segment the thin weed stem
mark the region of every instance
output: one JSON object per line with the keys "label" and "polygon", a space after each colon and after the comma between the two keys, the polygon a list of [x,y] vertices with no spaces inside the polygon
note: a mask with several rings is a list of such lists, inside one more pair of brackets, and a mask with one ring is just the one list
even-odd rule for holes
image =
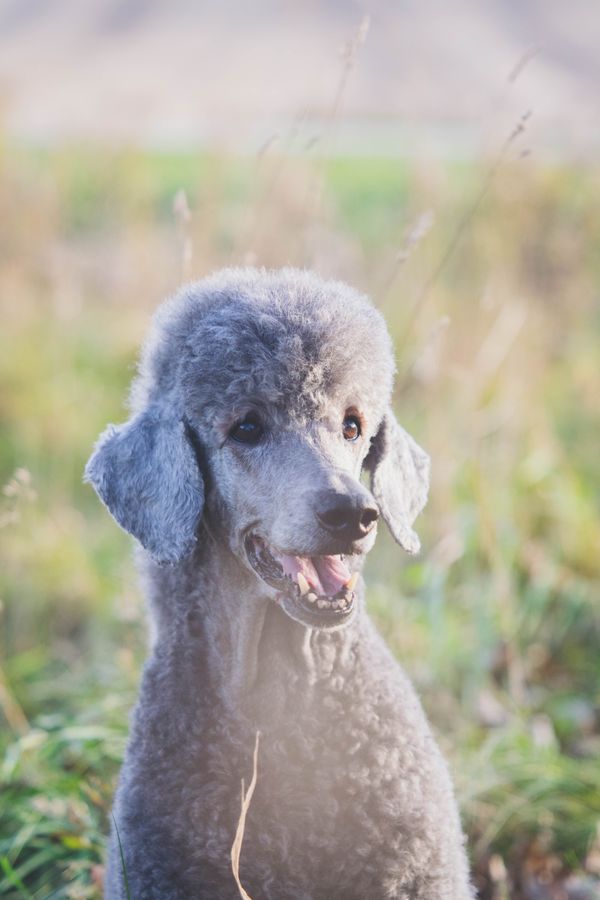
{"label": "thin weed stem", "polygon": [[407,340],[427,302],[434,287],[455,251],[460,241],[478,212],[487,196],[497,173],[504,162],[509,150],[515,141],[524,131],[531,112],[527,111],[520,119],[505,140],[499,152],[484,177],[479,190],[472,203],[468,206],[451,235],[435,267],[423,285],[410,309],[404,330],[403,340],[399,342],[397,349],[400,355],[405,348]]}
{"label": "thin weed stem", "polygon": [[116,820],[113,813],[112,817],[117,838],[119,850],[124,884],[127,900],[132,900],[128,879],[126,866],[122,844],[118,827]]}
{"label": "thin weed stem", "polygon": [[319,137],[318,141],[322,149],[316,165],[315,176],[308,188],[305,204],[307,225],[316,223],[320,220],[322,211],[324,177],[328,146],[331,147],[336,124],[338,120],[344,94],[346,90],[350,74],[355,66],[359,51],[366,41],[370,27],[371,20],[370,15],[365,14],[362,19],[357,30],[352,38],[347,42],[342,50],[342,66],[340,75],[322,133]]}
{"label": "thin weed stem", "polygon": [[233,875],[237,885],[241,897],[245,900],[253,900],[244,888],[240,880],[239,869],[240,858],[245,829],[246,818],[247,814],[257,782],[257,766],[260,732],[257,730],[253,758],[253,774],[247,791],[245,793],[244,780],[241,781],[241,809],[237,827],[231,851],[231,863]]}

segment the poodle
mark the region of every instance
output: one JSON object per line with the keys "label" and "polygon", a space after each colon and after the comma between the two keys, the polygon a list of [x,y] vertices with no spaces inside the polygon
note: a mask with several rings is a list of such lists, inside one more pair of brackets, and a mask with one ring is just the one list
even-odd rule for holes
{"label": "poodle", "polygon": [[260,732],[256,788],[246,816],[239,877],[251,900],[466,900],[473,897],[460,822],[450,778],[413,687],[375,629],[365,608],[361,570],[382,519],[399,545],[411,554],[420,548],[412,523],[427,501],[429,457],[397,422],[390,407],[394,367],[392,346],[382,317],[366,298],[344,284],[295,270],[228,269],[187,287],[158,309],[131,392],[129,422],[104,431],[86,468],[86,476],[116,521],[135,538],[152,619],[152,640],[117,792],[105,890],[108,900],[233,900],[241,895],[232,870],[231,851],[240,815],[241,780],[252,777],[255,740]]}

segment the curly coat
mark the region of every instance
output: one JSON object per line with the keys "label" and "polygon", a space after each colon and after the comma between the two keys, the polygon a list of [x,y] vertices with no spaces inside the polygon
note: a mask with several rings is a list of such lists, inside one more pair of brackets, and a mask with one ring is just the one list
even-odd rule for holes
{"label": "curly coat", "polygon": [[[131,896],[137,900],[234,900],[239,894],[231,871],[230,852],[240,811],[240,778],[250,779],[255,735],[260,731],[257,787],[248,813],[241,859],[241,879],[252,900],[461,900],[472,898],[462,832],[449,776],[412,685],[368,619],[360,577],[352,607],[334,626],[307,619],[253,568],[246,552],[248,534],[257,529],[274,546],[308,557],[344,552],[351,571],[359,574],[376,528],[342,549],[324,532],[319,507],[330,496],[375,505],[398,543],[411,553],[420,547],[411,525],[427,499],[428,456],[397,423],[390,408],[394,366],[391,344],[382,317],[365,298],[345,285],[296,270],[233,269],[192,284],[159,309],[131,394],[132,417],[126,424],[106,429],[85,472],[118,523],[137,538],[153,623],[153,644],[145,668],[114,808]],[[114,833],[105,887],[108,900],[126,896],[118,842]],[[250,413],[261,416],[265,436],[253,447],[232,440],[232,427]],[[339,424],[348,408],[360,416],[361,438],[353,443],[342,439]],[[361,471],[370,475],[371,491],[360,482]]]}

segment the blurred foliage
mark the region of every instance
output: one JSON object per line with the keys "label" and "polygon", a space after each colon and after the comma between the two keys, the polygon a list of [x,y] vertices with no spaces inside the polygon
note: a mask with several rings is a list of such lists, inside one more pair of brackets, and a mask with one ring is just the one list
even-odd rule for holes
{"label": "blurred foliage", "polygon": [[85,149],[36,151],[4,145],[0,151],[0,290],[0,602],[0,897],[98,898],[101,891],[104,835],[145,643],[142,605],[127,537],[120,533],[80,477],[92,444],[105,423],[126,418],[124,401],[138,349],[154,307],[181,282],[227,264],[306,265],[357,284],[372,294],[388,320],[398,348],[397,414],[434,458],[431,502],[419,523],[425,552],[408,562],[382,533],[369,562],[369,604],[377,622],[417,685],[452,765],[464,812],[476,877],[483,898],[597,897],[600,871],[600,612],[600,472],[597,461],[600,426],[600,207],[600,170],[554,166],[508,155],[491,180],[483,204],[470,213],[488,174],[484,165],[279,156],[270,149],[256,159]]}

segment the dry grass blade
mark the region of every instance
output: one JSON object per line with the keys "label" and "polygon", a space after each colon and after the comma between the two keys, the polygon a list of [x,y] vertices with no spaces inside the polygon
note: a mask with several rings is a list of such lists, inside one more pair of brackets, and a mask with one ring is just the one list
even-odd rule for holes
{"label": "dry grass blade", "polygon": [[367,38],[370,27],[371,19],[369,15],[365,14],[362,19],[358,28],[355,34],[346,44],[342,50],[341,56],[343,63],[342,73],[337,88],[334,100],[330,114],[330,119],[334,120],[338,113],[349,75],[355,65],[359,51],[365,42]]}
{"label": "dry grass blade", "polygon": [[184,189],[179,189],[175,195],[173,202],[173,211],[177,224],[181,246],[181,277],[182,281],[187,281],[191,276],[191,269],[193,253],[192,241],[190,229],[192,216],[188,201],[187,195]]}
{"label": "dry grass blade", "polygon": [[427,301],[432,290],[453,254],[461,239],[471,224],[487,196],[496,175],[506,158],[508,152],[514,142],[524,131],[532,112],[526,111],[505,140],[493,163],[489,168],[473,201],[466,210],[452,233],[438,262],[418,294],[409,312],[404,330],[404,340],[397,349],[403,351],[417,319]]}
{"label": "dry grass blade", "polygon": [[0,667],[0,708],[10,727],[17,735],[25,735],[30,729],[29,723],[25,714],[21,706],[8,686],[3,670]]}
{"label": "dry grass blade", "polygon": [[533,59],[540,54],[543,46],[536,44],[529,47],[521,56],[511,70],[507,78],[507,83],[514,84],[524,70]]}
{"label": "dry grass blade", "polygon": [[257,782],[257,764],[260,732],[257,731],[253,756],[253,771],[252,778],[247,791],[244,790],[244,780],[242,779],[241,785],[242,787],[241,810],[236,832],[231,851],[231,857],[232,871],[241,897],[245,900],[253,900],[242,885],[239,874],[239,863],[245,828],[246,817]]}
{"label": "dry grass blade", "polygon": [[[342,66],[340,76],[331,106],[324,125],[323,132],[316,138],[321,147],[320,159],[316,167],[313,181],[308,190],[305,205],[307,226],[313,225],[322,219],[323,194],[325,178],[325,165],[329,149],[333,146],[333,142],[336,123],[339,119],[343,98],[351,72],[355,66],[358,55],[367,38],[371,22],[370,14],[364,14],[354,35],[343,47],[341,53]],[[310,260],[304,252],[305,264],[309,264]]]}
{"label": "dry grass blade", "polygon": [[420,214],[407,233],[401,247],[394,256],[393,265],[378,292],[381,304],[385,301],[396,279],[401,267],[407,262],[416,246],[422,241],[433,225],[435,220],[434,214],[432,210],[427,210]]}

